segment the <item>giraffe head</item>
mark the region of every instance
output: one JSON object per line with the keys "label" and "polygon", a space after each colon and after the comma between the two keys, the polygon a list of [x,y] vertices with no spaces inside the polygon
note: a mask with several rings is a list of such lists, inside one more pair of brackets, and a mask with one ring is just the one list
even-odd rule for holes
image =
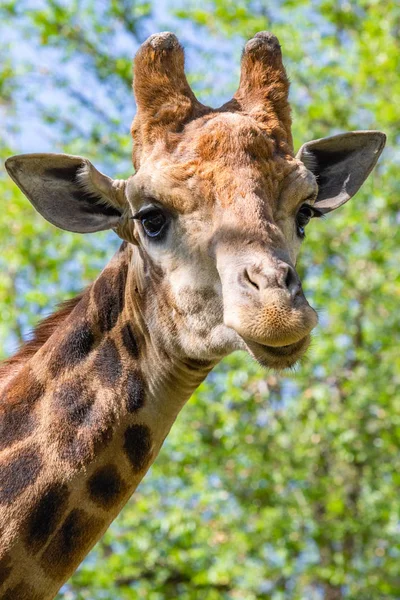
{"label": "giraffe head", "polygon": [[264,365],[282,369],[294,364],[306,350],[318,317],[304,296],[295,265],[308,221],[341,206],[357,192],[377,161],[385,142],[385,134],[375,131],[353,132],[305,143],[295,157],[293,150],[288,96],[289,86],[277,38],[263,31],[247,42],[243,53],[239,88],[232,100],[216,110],[205,106],[196,99],[185,78],[183,50],[173,33],[154,34],[140,48],[135,59],[134,90],[138,109],[132,127],[135,174],[125,181],[112,180],[95,169],[88,160],[77,156],[37,154],[13,157],[6,162],[10,175],[46,219],[64,229],[83,233],[113,228],[132,247],[132,270],[128,283],[133,302],[139,302],[151,336],[171,353],[182,358],[216,360],[236,349],[246,349]]}

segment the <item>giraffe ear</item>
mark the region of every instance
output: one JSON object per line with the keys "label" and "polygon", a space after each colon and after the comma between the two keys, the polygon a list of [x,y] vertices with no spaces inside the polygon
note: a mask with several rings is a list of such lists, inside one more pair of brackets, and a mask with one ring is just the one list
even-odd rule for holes
{"label": "giraffe ear", "polygon": [[125,181],[113,180],[96,170],[94,166],[86,159],[81,157],[63,154],[40,154],[15,155],[6,161],[5,165],[9,175],[31,202],[38,212],[51,223],[59,228],[78,233],[86,233],[110,229],[116,227],[124,211],[125,203],[124,191]]}
{"label": "giraffe ear", "polygon": [[317,199],[315,205],[321,212],[327,213],[339,207],[355,195],[374,167],[384,147],[386,140],[385,134],[379,131],[354,131],[305,143],[300,149],[297,156],[316,177],[319,188]]}

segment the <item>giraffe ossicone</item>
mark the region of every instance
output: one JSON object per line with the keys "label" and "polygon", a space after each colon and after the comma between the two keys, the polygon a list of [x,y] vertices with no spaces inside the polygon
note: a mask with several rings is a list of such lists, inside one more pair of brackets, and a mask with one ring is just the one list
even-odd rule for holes
{"label": "giraffe ossicone", "polygon": [[293,365],[305,352],[318,317],[305,298],[295,266],[308,221],[332,210],[352,198],[373,168],[385,144],[385,135],[377,131],[350,132],[306,143],[295,157],[293,150],[288,82],[278,41],[274,35],[261,31],[244,46],[239,88],[232,100],[216,110],[200,104],[185,78],[183,49],[171,32],[151,36],[140,48],[135,59],[134,91],[138,110],[132,126],[134,175],[125,180],[113,180],[100,172],[85,158],[70,155],[34,154],[11,157],[6,164],[9,174],[40,213],[56,226],[83,234],[112,228],[124,243],[97,279],[83,294],[68,303],[38,327],[32,340],[1,366],[0,437],[0,597],[16,600],[51,600],[128,500],[156,456],[181,407],[220,359],[236,350],[246,350],[264,366],[280,369]]}

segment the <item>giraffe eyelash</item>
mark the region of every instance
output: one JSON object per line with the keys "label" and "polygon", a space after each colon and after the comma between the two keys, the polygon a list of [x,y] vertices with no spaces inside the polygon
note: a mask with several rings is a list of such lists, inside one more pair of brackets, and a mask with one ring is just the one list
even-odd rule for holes
{"label": "giraffe eyelash", "polygon": [[301,209],[302,208],[304,207],[309,208],[312,213],[312,218],[324,218],[325,216],[325,214],[319,209],[314,206],[307,203],[307,202],[303,204],[302,205]]}

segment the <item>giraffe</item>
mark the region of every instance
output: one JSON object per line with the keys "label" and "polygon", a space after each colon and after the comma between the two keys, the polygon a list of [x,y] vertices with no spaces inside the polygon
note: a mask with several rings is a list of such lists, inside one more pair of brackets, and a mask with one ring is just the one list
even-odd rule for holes
{"label": "giraffe", "polygon": [[38,326],[32,339],[1,366],[0,439],[0,597],[4,600],[47,600],[54,597],[125,504],[156,457],[181,408],[211,370],[226,354],[244,349],[264,367],[282,369],[292,366],[306,351],[318,317],[305,298],[295,265],[308,222],[342,205],[355,194],[374,167],[386,141],[384,134],[377,131],[351,132],[305,143],[294,156],[287,79],[278,38],[267,32],[257,33],[246,45],[242,56],[240,84],[232,100],[215,110],[198,102],[185,78],[183,50],[174,34],[166,32],[151,36],[140,48],[134,60],[134,90],[138,110],[132,125],[134,174],[126,180],[113,180],[97,170],[86,158],[61,154],[34,154],[11,157],[5,164],[9,174],[43,217],[59,228],[81,233],[111,229],[123,240],[119,250],[91,286]]}

